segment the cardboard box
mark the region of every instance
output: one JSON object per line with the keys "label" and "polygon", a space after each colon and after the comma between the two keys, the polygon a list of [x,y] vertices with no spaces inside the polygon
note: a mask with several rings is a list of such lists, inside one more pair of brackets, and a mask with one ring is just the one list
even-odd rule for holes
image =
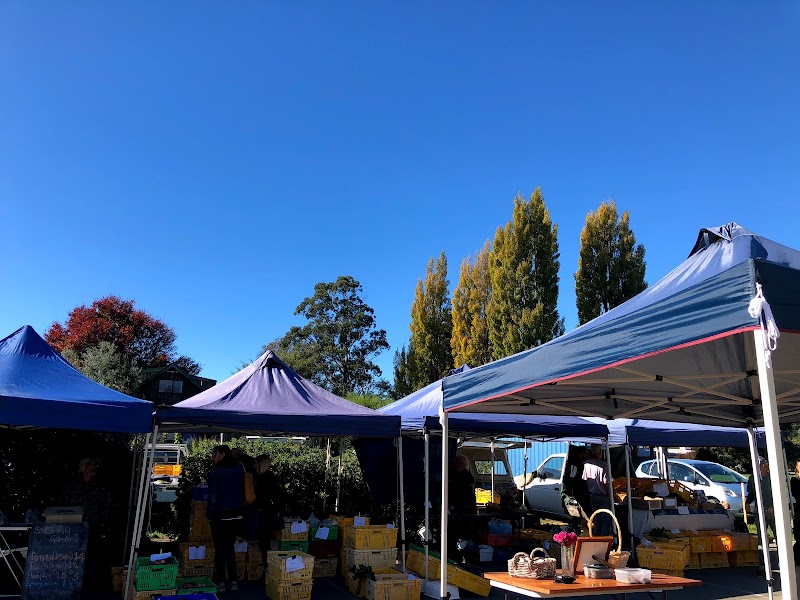
{"label": "cardboard box", "polygon": [[76,507],[47,507],[43,513],[44,520],[49,523],[79,523],[83,521],[83,508],[78,506]]}
{"label": "cardboard box", "polygon": [[662,508],[662,499],[658,498],[659,499],[631,498],[631,503],[632,507],[636,509],[649,510],[657,510]]}

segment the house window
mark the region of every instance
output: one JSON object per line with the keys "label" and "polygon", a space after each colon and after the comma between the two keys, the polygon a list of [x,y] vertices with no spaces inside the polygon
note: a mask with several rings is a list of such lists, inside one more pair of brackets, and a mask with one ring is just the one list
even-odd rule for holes
{"label": "house window", "polygon": [[182,393],[182,388],[183,380],[173,380],[163,379],[159,381],[159,393],[167,393],[178,394]]}

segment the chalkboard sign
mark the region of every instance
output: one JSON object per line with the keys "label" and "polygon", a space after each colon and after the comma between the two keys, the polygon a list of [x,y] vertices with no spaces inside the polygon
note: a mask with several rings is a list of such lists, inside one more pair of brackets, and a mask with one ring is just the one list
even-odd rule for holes
{"label": "chalkboard sign", "polygon": [[22,600],[78,600],[81,592],[88,534],[88,529],[85,523],[40,523],[32,529],[29,540],[22,595]]}

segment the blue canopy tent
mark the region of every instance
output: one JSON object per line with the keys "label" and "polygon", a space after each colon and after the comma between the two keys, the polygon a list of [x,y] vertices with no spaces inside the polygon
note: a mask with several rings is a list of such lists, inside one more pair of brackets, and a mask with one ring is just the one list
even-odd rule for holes
{"label": "blue canopy tent", "polygon": [[[569,438],[574,439],[606,440],[609,432],[605,425],[577,417],[550,417],[522,415],[490,414],[465,414],[452,416],[449,420],[451,436],[457,435],[463,439],[481,436],[491,438],[492,454],[496,437],[513,437],[536,438],[544,440]],[[382,414],[399,416],[402,420],[402,429],[405,434],[421,433],[424,437],[424,459],[425,487],[424,506],[426,541],[425,548],[427,572],[427,551],[431,538],[429,518],[430,498],[430,470],[429,466],[430,450],[430,432],[441,432],[440,416],[443,397],[442,388],[443,380],[439,380],[407,396],[379,409]],[[465,365],[456,370],[453,374],[469,371],[470,367]],[[494,461],[492,461],[492,482],[494,481]],[[401,479],[405,475],[401,469],[398,474]],[[492,483],[492,494],[494,493],[494,483]]]}
{"label": "blue canopy tent", "polygon": [[0,341],[0,426],[77,429],[103,432],[144,433],[151,431],[153,406],[150,402],[132,397],[99,384],[81,373],[60,356],[32,327],[26,325]]}
{"label": "blue canopy tent", "polygon": [[[779,419],[789,423],[800,419],[800,253],[733,224],[701,230],[688,258],[669,274],[632,299],[571,332],[543,345],[452,377],[444,382],[444,410],[529,414],[567,414],[608,418],[632,418],[642,415],[655,420],[748,427],[754,461],[753,425],[764,423],[767,451],[774,472],[784,472],[785,464],[780,444]],[[787,491],[780,477],[772,478],[781,565],[792,564]],[[795,598],[797,593],[794,569],[785,568],[781,570],[782,593]]]}

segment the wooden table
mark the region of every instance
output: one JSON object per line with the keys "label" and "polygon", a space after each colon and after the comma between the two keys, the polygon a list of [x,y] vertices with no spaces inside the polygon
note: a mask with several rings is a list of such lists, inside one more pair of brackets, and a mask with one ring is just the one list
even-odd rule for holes
{"label": "wooden table", "polygon": [[653,573],[650,584],[640,584],[622,583],[612,579],[590,579],[578,574],[575,582],[571,584],[556,583],[551,579],[540,580],[512,577],[506,572],[484,573],[484,577],[490,580],[491,586],[506,590],[505,599],[509,599],[508,591],[523,596],[538,598],[564,598],[603,595],[622,595],[641,592],[662,592],[663,598],[667,598],[668,591],[681,589],[685,587],[702,585],[702,581]]}

